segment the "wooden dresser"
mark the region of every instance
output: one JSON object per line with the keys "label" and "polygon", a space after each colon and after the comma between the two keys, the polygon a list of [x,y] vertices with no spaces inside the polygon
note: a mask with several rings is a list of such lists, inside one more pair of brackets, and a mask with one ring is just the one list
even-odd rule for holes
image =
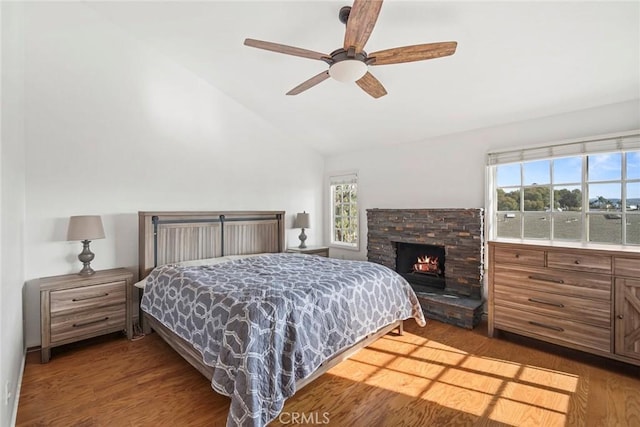
{"label": "wooden dresser", "polygon": [[74,274],[49,277],[38,279],[41,303],[41,359],[43,364],[50,360],[51,348],[76,341],[117,331],[126,331],[128,339],[132,338],[133,331],[131,311],[129,307],[133,288],[132,284],[133,274],[125,269],[120,268],[98,271],[92,276],[84,277]]}
{"label": "wooden dresser", "polygon": [[630,363],[640,366],[640,252],[597,249],[573,248],[515,243],[489,242],[489,335],[494,336],[499,329]]}

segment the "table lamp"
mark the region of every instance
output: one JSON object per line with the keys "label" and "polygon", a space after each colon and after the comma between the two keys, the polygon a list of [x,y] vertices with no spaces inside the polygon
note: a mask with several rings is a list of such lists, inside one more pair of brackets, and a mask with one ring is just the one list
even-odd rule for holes
{"label": "table lamp", "polygon": [[310,228],[310,223],[309,214],[303,211],[303,213],[297,213],[294,223],[294,228],[302,228],[299,238],[301,242],[298,248],[303,249],[307,247],[305,243],[307,237],[305,233],[305,228]]}
{"label": "table lamp", "polygon": [[103,226],[100,216],[94,215],[92,216],[70,216],[67,240],[72,241],[81,241],[83,245],[83,250],[77,257],[83,264],[83,268],[78,274],[81,276],[91,276],[96,272],[91,268],[90,263],[96,256],[90,250],[90,241],[92,240],[105,238]]}

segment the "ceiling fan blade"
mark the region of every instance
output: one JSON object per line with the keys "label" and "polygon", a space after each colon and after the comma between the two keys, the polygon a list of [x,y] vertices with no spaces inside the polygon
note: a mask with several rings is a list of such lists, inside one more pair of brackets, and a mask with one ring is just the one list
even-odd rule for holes
{"label": "ceiling fan blade", "polygon": [[363,77],[356,81],[356,84],[366,92],[373,97],[377,99],[387,94],[385,89],[381,83],[368,71]]}
{"label": "ceiling fan blade", "polygon": [[244,45],[248,46],[280,53],[312,59],[323,60],[330,59],[330,56],[322,53],[300,48],[285,45],[281,44],[246,38],[244,42]]}
{"label": "ceiling fan blade", "polygon": [[364,47],[372,32],[379,14],[382,4],[382,0],[355,0],[352,7],[347,21],[344,42],[344,49],[348,51],[350,47],[354,47],[356,53],[363,51]]}
{"label": "ceiling fan blade", "polygon": [[369,59],[376,58],[370,65],[382,65],[418,61],[432,59],[452,55],[456,52],[457,42],[441,42],[439,43],[432,43],[401,47],[384,50],[372,53],[368,55]]}
{"label": "ceiling fan blade", "polygon": [[325,80],[330,76],[328,70],[326,70],[307,80],[289,91],[286,95],[296,95],[300,93],[309,89]]}

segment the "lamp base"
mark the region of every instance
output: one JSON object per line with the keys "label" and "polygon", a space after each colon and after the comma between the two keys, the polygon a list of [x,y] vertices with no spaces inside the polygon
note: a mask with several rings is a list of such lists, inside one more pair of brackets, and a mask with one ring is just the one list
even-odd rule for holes
{"label": "lamp base", "polygon": [[82,252],[78,255],[78,259],[83,263],[83,268],[78,274],[81,276],[90,276],[96,273],[91,267],[90,262],[94,259],[95,255],[90,251],[90,240],[82,240],[83,248]]}
{"label": "lamp base", "polygon": [[84,277],[86,277],[95,274],[95,270],[94,270],[89,266],[87,265],[82,268],[82,270],[77,274]]}
{"label": "lamp base", "polygon": [[307,237],[304,231],[306,229],[302,228],[299,238],[301,242],[298,248],[302,249],[307,248],[305,242],[307,238]]}

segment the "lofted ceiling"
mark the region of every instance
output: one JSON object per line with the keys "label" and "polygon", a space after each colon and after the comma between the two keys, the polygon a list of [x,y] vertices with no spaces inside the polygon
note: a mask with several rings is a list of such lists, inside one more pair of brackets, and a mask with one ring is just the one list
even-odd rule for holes
{"label": "lofted ceiling", "polygon": [[365,50],[369,52],[405,45],[457,40],[458,48],[453,56],[418,62],[370,67],[371,71],[386,88],[388,95],[374,100],[353,83],[342,83],[329,79],[297,96],[285,96],[290,89],[327,68],[324,62],[250,48],[243,45],[244,38],[253,38],[328,53],[342,46],[345,28],[338,20],[338,10],[351,2],[307,1],[112,2],[87,2],[88,6],[157,51],[172,59],[293,138],[326,155],[420,141],[439,136],[636,99],[640,101],[640,2],[622,2],[539,2],[456,2],[408,1],[386,0]]}

